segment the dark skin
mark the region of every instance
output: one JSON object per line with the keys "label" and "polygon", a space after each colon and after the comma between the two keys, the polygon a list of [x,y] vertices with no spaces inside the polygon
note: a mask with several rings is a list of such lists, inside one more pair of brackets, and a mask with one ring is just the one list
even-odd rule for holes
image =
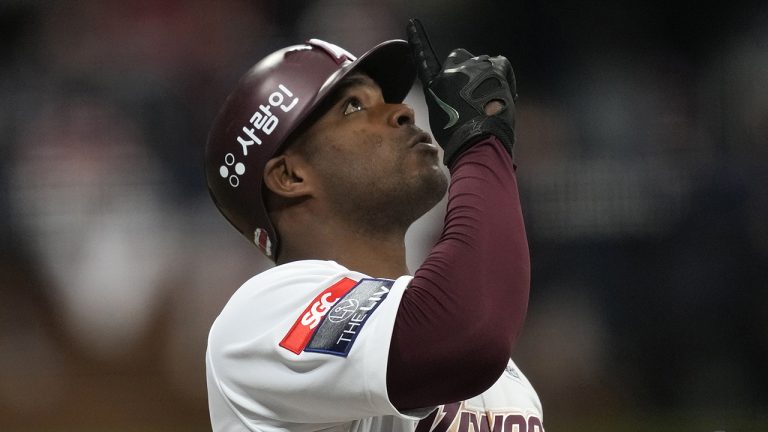
{"label": "dark skin", "polygon": [[335,98],[336,102],[293,142],[284,152],[267,163],[264,178],[269,194],[268,203],[271,218],[281,236],[281,246],[277,264],[306,259],[332,260],[344,266],[375,277],[396,278],[409,272],[406,265],[405,234],[410,225],[439,201],[445,193],[448,181],[442,170],[437,148],[430,136],[414,125],[414,111],[406,104],[387,104],[378,85],[366,75],[354,74]]}

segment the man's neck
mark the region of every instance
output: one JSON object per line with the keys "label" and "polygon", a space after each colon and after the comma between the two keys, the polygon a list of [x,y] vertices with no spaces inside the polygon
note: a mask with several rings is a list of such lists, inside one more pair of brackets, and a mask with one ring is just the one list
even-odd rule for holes
{"label": "man's neck", "polygon": [[347,230],[336,233],[331,230],[325,230],[305,236],[288,236],[281,241],[281,249],[277,263],[281,264],[293,261],[309,259],[331,260],[351,270],[360,272],[370,276],[393,279],[409,273],[406,263],[406,258],[404,237],[406,233],[396,233],[376,236],[360,234]]}

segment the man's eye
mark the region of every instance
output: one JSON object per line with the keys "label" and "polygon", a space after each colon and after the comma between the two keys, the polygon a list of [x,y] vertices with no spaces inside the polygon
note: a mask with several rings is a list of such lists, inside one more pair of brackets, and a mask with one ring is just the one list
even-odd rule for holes
{"label": "man's eye", "polygon": [[352,97],[345,103],[344,110],[344,115],[348,115],[358,111],[364,110],[361,102],[357,97]]}

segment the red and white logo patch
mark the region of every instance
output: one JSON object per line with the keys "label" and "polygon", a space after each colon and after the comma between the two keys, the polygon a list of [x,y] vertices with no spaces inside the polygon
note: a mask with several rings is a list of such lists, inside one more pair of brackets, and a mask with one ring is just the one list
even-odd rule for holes
{"label": "red and white logo patch", "polygon": [[335,303],[350,291],[358,282],[348,278],[343,278],[338,282],[326,289],[315,297],[315,298],[306,308],[280,343],[280,346],[296,354],[300,354],[304,350],[315,331],[325,315],[332,307]]}

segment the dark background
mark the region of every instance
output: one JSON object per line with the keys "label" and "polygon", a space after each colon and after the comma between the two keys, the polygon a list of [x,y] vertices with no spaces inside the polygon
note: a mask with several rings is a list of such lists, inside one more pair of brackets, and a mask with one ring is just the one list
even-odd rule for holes
{"label": "dark background", "polygon": [[[515,358],[540,393],[547,431],[761,431],[768,430],[768,45],[768,7],[764,2],[594,1],[356,1],[37,1],[1,0],[0,5],[0,285],[0,429],[4,431],[144,431],[209,430],[203,364],[207,329],[229,296],[243,281],[270,265],[220,217],[206,194],[201,160],[208,127],[227,93],[247,67],[273,50],[317,36],[360,54],[382,40],[403,37],[407,17],[421,17],[439,53],[461,46],[474,53],[504,54],[515,67],[519,86],[517,160],[533,264],[532,296],[526,328]],[[410,266],[415,270],[440,228],[441,207],[416,223],[408,238]],[[422,127],[429,126],[419,87],[409,97]]]}

